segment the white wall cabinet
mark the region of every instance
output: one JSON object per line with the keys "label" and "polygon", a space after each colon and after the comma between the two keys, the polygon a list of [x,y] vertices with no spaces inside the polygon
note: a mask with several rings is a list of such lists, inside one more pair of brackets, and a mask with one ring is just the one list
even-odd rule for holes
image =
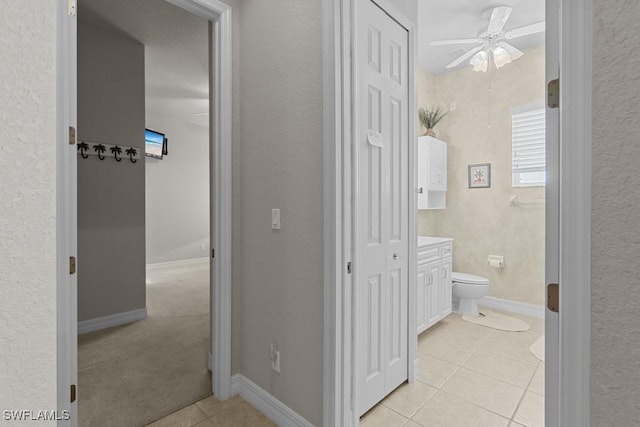
{"label": "white wall cabinet", "polygon": [[423,136],[418,138],[418,209],[444,209],[446,205],[447,177],[447,143],[430,136]]}
{"label": "white wall cabinet", "polygon": [[417,263],[417,326],[418,334],[424,331],[451,313],[452,307],[452,284],[451,280],[452,266],[452,245],[453,239],[422,236],[418,236]]}

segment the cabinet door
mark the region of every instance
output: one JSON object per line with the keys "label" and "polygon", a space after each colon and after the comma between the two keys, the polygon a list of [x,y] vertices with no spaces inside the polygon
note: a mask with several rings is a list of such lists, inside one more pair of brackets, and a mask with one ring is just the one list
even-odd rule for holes
{"label": "cabinet door", "polygon": [[429,190],[446,191],[447,187],[447,146],[445,142],[430,138],[428,142],[428,152]]}
{"label": "cabinet door", "polygon": [[425,288],[425,304],[427,316],[427,325],[429,326],[435,323],[441,319],[441,306],[442,304],[440,287],[441,279],[440,281],[441,273],[441,262],[439,259],[438,261],[434,261],[426,265],[426,282],[427,284]]}
{"label": "cabinet door", "polygon": [[446,258],[442,260],[441,267],[441,295],[442,299],[441,308],[442,308],[441,313],[442,318],[443,318],[452,312],[452,282],[451,278],[452,272],[452,258]]}
{"label": "cabinet door", "polygon": [[426,265],[418,266],[417,275],[417,282],[416,280],[417,292],[416,302],[417,306],[417,328],[418,334],[422,332],[427,326],[425,299],[425,289],[427,281],[427,276]]}

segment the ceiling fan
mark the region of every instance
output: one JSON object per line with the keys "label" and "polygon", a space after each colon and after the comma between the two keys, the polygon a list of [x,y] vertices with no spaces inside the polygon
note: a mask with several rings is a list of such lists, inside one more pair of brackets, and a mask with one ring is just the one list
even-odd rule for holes
{"label": "ceiling fan", "polygon": [[492,60],[497,69],[521,57],[524,53],[507,41],[517,38],[546,31],[544,21],[524,26],[505,32],[503,29],[514,8],[506,6],[499,6],[492,9],[490,20],[487,29],[479,34],[477,38],[446,40],[430,42],[432,46],[462,45],[479,43],[479,45],[472,48],[446,66],[446,68],[454,68],[468,59],[474,70],[486,72]]}

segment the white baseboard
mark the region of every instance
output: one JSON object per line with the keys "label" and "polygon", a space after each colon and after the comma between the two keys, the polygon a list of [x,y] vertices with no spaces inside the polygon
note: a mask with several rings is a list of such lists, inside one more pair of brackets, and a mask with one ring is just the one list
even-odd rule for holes
{"label": "white baseboard", "polygon": [[541,305],[537,305],[509,300],[493,297],[484,297],[477,303],[481,306],[500,310],[517,314],[540,318],[544,318],[545,314],[545,307]]}
{"label": "white baseboard", "polygon": [[160,268],[173,267],[184,266],[202,263],[209,262],[209,257],[202,257],[200,258],[194,258],[174,261],[146,264],[146,268],[152,270]]}
{"label": "white baseboard", "polygon": [[232,385],[231,387],[233,395],[238,394],[242,397],[280,427],[314,427],[311,423],[281,402],[273,396],[247,378],[240,374],[236,374],[232,376]]}
{"label": "white baseboard", "polygon": [[84,334],[101,330],[145,319],[147,316],[147,309],[144,308],[134,310],[101,317],[78,322],[78,335]]}

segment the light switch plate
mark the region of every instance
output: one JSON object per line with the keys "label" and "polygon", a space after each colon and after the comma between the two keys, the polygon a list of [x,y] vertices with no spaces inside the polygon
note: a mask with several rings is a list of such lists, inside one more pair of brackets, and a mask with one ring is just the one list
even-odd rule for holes
{"label": "light switch plate", "polygon": [[280,209],[272,209],[272,229],[277,230],[275,229],[280,229]]}

